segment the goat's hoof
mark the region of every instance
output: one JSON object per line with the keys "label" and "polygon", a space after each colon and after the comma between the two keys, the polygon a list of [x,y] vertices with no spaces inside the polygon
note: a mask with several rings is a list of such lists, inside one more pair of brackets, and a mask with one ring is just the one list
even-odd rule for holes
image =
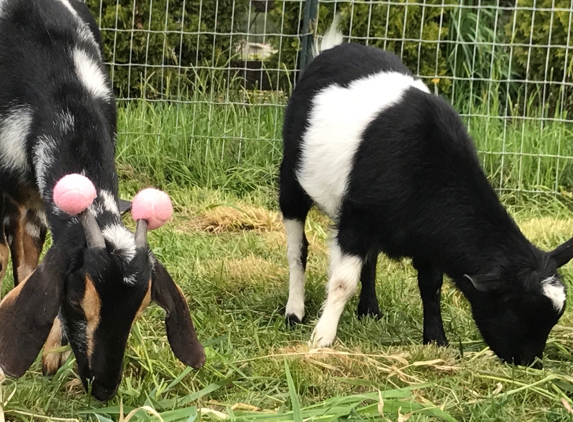
{"label": "goat's hoof", "polygon": [[427,339],[425,338],[423,342],[424,345],[434,344],[440,347],[447,347],[449,344],[448,340],[445,338],[437,338]]}
{"label": "goat's hoof", "polygon": [[375,318],[373,319],[379,320],[382,318],[382,314],[380,310],[378,308],[370,309],[364,309],[359,307],[357,311],[357,315],[359,319],[362,319],[368,317]]}
{"label": "goat's hoof", "polygon": [[301,318],[300,318],[294,314],[287,314],[285,318],[285,322],[287,327],[291,328],[296,326],[297,325],[302,323],[302,322]]}
{"label": "goat's hoof", "polygon": [[337,326],[329,322],[324,322],[323,320],[319,320],[318,324],[313,331],[310,342],[309,341],[309,346],[313,348],[327,348],[331,347],[334,343],[336,338],[337,330]]}

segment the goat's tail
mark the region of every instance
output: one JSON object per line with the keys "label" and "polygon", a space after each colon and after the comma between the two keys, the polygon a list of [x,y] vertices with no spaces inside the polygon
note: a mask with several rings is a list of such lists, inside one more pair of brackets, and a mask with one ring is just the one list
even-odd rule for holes
{"label": "goat's tail", "polygon": [[342,32],[338,29],[339,20],[339,16],[340,15],[336,14],[330,27],[324,35],[323,35],[321,40],[316,39],[314,47],[313,56],[314,58],[326,50],[334,47],[343,43],[343,36]]}

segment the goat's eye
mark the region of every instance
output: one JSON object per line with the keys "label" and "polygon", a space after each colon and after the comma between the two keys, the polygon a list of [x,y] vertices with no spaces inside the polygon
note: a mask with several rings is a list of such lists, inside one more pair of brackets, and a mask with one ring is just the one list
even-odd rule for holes
{"label": "goat's eye", "polygon": [[83,309],[80,301],[72,299],[69,299],[68,302],[69,305],[72,310],[76,312],[83,312]]}

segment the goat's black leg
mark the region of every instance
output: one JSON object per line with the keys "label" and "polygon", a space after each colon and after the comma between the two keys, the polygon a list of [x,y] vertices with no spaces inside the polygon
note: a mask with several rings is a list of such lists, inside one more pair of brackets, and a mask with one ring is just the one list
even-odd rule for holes
{"label": "goat's black leg", "polygon": [[370,316],[377,318],[381,318],[381,314],[376,294],[376,288],[375,284],[376,280],[376,268],[378,256],[378,252],[375,250],[371,250],[368,254],[363,264],[360,278],[362,286],[360,296],[357,312],[359,318]]}
{"label": "goat's black leg", "polygon": [[286,321],[289,326],[302,322],[305,312],[304,306],[305,286],[305,273],[308,250],[308,241],[304,232],[305,220],[312,204],[310,197],[306,194],[294,176],[293,169],[282,163],[280,173],[280,181],[279,204],[283,215],[287,239],[287,255],[289,267],[289,296],[285,313]]}
{"label": "goat's black leg", "polygon": [[440,346],[445,346],[449,343],[446,338],[443,326],[440,304],[441,298],[441,287],[443,283],[443,273],[425,261],[414,259],[414,266],[418,272],[418,283],[421,295],[423,306],[423,343],[426,344],[433,342]]}

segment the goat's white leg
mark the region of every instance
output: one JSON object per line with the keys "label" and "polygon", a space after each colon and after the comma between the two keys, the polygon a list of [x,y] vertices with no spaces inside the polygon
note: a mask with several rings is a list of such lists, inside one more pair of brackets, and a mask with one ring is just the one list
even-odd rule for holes
{"label": "goat's white leg", "polygon": [[285,312],[288,323],[301,323],[305,313],[304,305],[305,287],[305,272],[308,244],[307,240],[304,233],[304,221],[292,219],[285,219],[284,224],[285,224],[287,240],[287,255],[289,266],[289,296]]}
{"label": "goat's white leg", "polygon": [[339,320],[345,305],[355,292],[359,281],[363,262],[363,259],[357,256],[346,254],[342,251],[335,237],[333,237],[332,244],[330,250],[330,274],[327,286],[327,298],[323,307],[322,314],[316,326],[312,335],[311,342],[313,346],[324,347],[328,347],[334,342],[336,335]]}

